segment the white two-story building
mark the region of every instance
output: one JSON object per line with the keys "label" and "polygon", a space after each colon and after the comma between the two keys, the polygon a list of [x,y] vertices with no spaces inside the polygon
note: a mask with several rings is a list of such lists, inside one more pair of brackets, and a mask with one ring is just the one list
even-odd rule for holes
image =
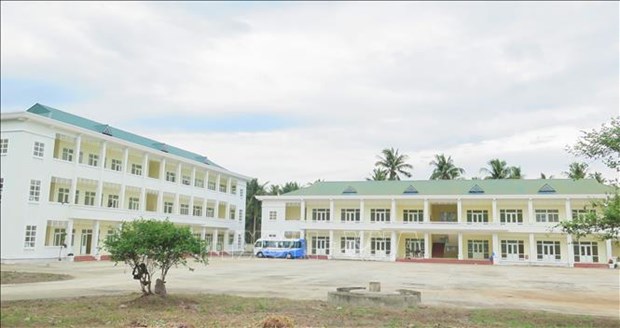
{"label": "white two-story building", "polygon": [[262,203],[262,238],[307,238],[308,255],[315,258],[432,262],[457,262],[543,265],[586,266],[606,265],[607,261],[620,255],[620,247],[609,240],[602,241],[593,236],[575,240],[556,227],[559,221],[585,214],[593,199],[604,199],[614,189],[593,180],[510,180],[380,181],[320,182],[299,190],[278,196],[259,196]]}
{"label": "white two-story building", "polygon": [[245,195],[247,177],[227,170],[203,156],[52,108],[37,104],[24,112],[2,114],[0,143],[1,260],[6,261],[63,258],[82,260],[107,258],[101,244],[121,222],[141,218],[168,219],[176,224],[189,226],[196,235],[207,240],[212,251],[220,253],[240,251],[244,249]]}

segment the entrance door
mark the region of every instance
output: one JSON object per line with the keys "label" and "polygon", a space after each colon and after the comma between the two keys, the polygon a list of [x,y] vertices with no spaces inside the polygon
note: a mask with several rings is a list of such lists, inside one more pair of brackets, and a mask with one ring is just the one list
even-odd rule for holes
{"label": "entrance door", "polygon": [[556,260],[556,256],[554,244],[546,243],[542,245],[542,260],[545,261],[554,261]]}
{"label": "entrance door", "polygon": [[80,254],[91,254],[92,234],[92,229],[82,229],[81,241],[80,248]]}
{"label": "entrance door", "polygon": [[432,252],[432,257],[435,258],[443,258],[444,256],[444,251],[445,247],[444,243],[433,243]]}
{"label": "entrance door", "polygon": [[475,259],[483,259],[485,258],[484,243],[481,241],[472,241],[472,258]]}
{"label": "entrance door", "polygon": [[407,239],[406,242],[406,256],[409,257],[414,257],[419,258],[424,257],[424,239]]}
{"label": "entrance door", "polygon": [[375,256],[381,257],[385,257],[386,255],[387,248],[386,241],[383,239],[379,239],[375,240],[375,253],[374,251]]}
{"label": "entrance door", "polygon": [[346,239],[345,242],[345,255],[352,256],[357,255],[355,254],[359,253],[357,245],[358,242],[354,239]]}
{"label": "entrance door", "polygon": [[579,249],[579,258],[580,262],[593,263],[593,258],[592,245],[590,244],[580,244]]}
{"label": "entrance door", "polygon": [[519,255],[519,246],[517,242],[515,241],[510,241],[506,243],[506,260],[511,261],[516,261],[520,260]]}
{"label": "entrance door", "polygon": [[315,254],[316,255],[329,255],[329,237],[314,237],[314,241],[315,247],[314,246]]}

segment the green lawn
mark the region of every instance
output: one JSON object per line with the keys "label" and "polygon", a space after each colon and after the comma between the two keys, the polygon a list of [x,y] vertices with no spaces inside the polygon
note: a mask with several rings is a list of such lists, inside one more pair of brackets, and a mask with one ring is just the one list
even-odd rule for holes
{"label": "green lawn", "polygon": [[51,281],[64,280],[73,279],[70,275],[59,274],[41,273],[19,272],[13,271],[0,271],[0,284],[12,284],[29,283]]}

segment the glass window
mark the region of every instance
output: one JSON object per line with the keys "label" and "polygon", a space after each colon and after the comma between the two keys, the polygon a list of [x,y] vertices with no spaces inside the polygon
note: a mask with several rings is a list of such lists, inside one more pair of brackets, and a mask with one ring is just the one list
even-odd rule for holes
{"label": "glass window", "polygon": [[403,211],[403,221],[406,222],[423,222],[423,210],[413,209],[406,209],[404,210]]}
{"label": "glass window", "polygon": [[139,210],[139,198],[135,197],[129,197],[129,209],[132,210]]}
{"label": "glass window", "polygon": [[31,180],[30,185],[29,197],[29,201],[34,201],[38,202],[40,198],[41,181],[39,180]]}
{"label": "glass window", "polygon": [[113,208],[118,208],[119,195],[108,195],[108,206],[106,207]]}
{"label": "glass window", "polygon": [[330,209],[323,209],[319,208],[317,209],[313,209],[312,212],[312,220],[315,221],[329,221],[330,219]]}
{"label": "glass window", "polygon": [[142,174],[142,165],[140,164],[132,164],[131,167],[131,172],[132,174],[141,176]]}
{"label": "glass window", "polygon": [[94,166],[94,167],[98,166],[98,164],[99,156],[95,154],[89,154],[88,157],[88,165],[90,166]]}
{"label": "glass window", "polygon": [[360,220],[360,210],[359,208],[356,208],[352,209],[341,209],[341,221],[344,222],[359,222]]}
{"label": "glass window", "polygon": [[34,144],[33,155],[37,157],[43,157],[44,153],[44,143],[40,142],[35,142]]}
{"label": "glass window", "polygon": [[269,214],[269,219],[272,220],[276,220],[277,218],[277,212],[275,211],[270,211]]}
{"label": "glass window", "polygon": [[390,209],[371,209],[371,222],[389,222],[390,220]]}
{"label": "glass window", "polygon": [[60,246],[64,244],[65,240],[66,233],[66,229],[62,228],[56,228],[54,229],[53,242],[53,246]]}
{"label": "glass window", "polygon": [[173,203],[171,202],[164,202],[164,213],[166,213],[171,214],[173,210]]}
{"label": "glass window", "polygon": [[204,180],[202,179],[196,178],[195,181],[195,187],[204,188]]}
{"label": "glass window", "polygon": [[117,171],[121,171],[122,169],[122,161],[117,159],[112,159],[111,162],[111,170]]}
{"label": "glass window", "polygon": [[210,207],[207,207],[206,214],[207,217],[209,217],[213,218],[214,216],[214,208]]}
{"label": "glass window", "polygon": [[535,212],[536,222],[559,222],[559,210],[551,209],[536,209]]}
{"label": "glass window", "polygon": [[166,174],[166,181],[175,182],[176,180],[176,174],[173,172],[171,172],[167,171]]}
{"label": "glass window", "polygon": [[189,205],[187,204],[181,204],[180,207],[180,214],[183,215],[189,215]]}
{"label": "glass window", "polygon": [[191,177],[189,176],[183,175],[182,178],[182,184],[186,185],[190,185]]}
{"label": "glass window", "polygon": [[468,210],[466,211],[467,221],[469,223],[488,223],[488,211],[486,210]]}
{"label": "glass window", "polygon": [[67,188],[58,188],[57,201],[57,202],[62,203],[68,203],[69,195],[69,189]]}
{"label": "glass window", "polygon": [[62,153],[62,160],[69,161],[73,161],[73,156],[74,152],[73,149],[67,148],[63,148]]}
{"label": "glass window", "polygon": [[94,206],[94,203],[96,192],[88,191],[86,191],[84,197],[84,205],[93,206]]}
{"label": "glass window", "polygon": [[202,206],[198,205],[194,205],[193,208],[193,216],[201,216],[202,214]]}
{"label": "glass window", "polygon": [[36,237],[36,229],[37,229],[36,225],[27,225],[26,227],[25,236],[25,240],[24,247],[27,248],[33,248],[35,247]]}
{"label": "glass window", "polygon": [[9,140],[6,138],[2,138],[4,139],[0,139],[0,154],[2,154],[3,155],[8,153],[8,148]]}
{"label": "glass window", "polygon": [[518,209],[501,209],[500,212],[500,223],[523,223],[523,215],[522,210]]}

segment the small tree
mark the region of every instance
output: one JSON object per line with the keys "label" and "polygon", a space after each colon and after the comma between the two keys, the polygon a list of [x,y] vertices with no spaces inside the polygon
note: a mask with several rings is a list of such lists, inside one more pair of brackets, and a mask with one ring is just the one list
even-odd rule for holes
{"label": "small tree", "polygon": [[165,281],[170,268],[180,265],[187,266],[187,257],[193,257],[196,262],[207,264],[206,242],[195,237],[188,227],[177,226],[167,220],[163,221],[140,219],[123,223],[108,240],[104,241],[104,248],[110,253],[111,259],[117,263],[124,262],[131,267],[134,279],[139,280],[141,289],[144,296],[154,294],[151,285],[155,274],[159,274],[154,292],[162,296],[166,295]]}

